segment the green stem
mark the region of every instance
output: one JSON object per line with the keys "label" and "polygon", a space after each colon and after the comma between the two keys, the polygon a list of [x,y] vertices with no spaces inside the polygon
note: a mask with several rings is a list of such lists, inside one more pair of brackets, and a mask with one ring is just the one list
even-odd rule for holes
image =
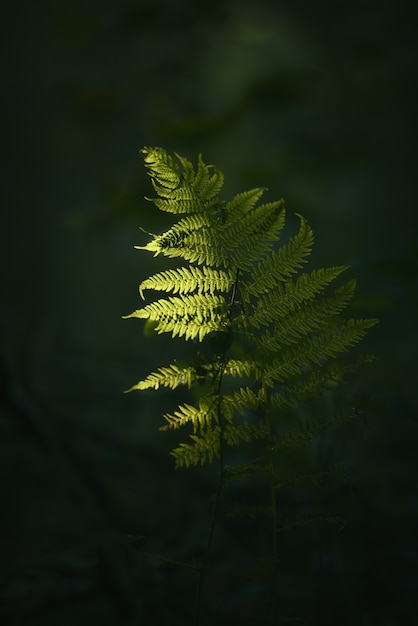
{"label": "green stem", "polygon": [[201,609],[201,603],[203,584],[210,552],[211,552],[214,533],[218,517],[220,499],[223,485],[224,474],[222,456],[220,453],[220,473],[217,490],[216,492],[213,513],[209,532],[204,556],[200,567],[198,570],[198,582],[196,596],[196,618],[195,622],[196,626],[199,625]]}
{"label": "green stem", "polygon": [[[216,493],[211,523],[204,555],[200,568],[198,570],[198,579],[196,595],[196,614],[195,625],[199,626],[201,610],[201,602],[204,578],[206,571],[208,560],[212,547],[214,533],[219,513],[219,506],[224,480],[224,453],[223,449],[224,445],[224,421],[221,408],[221,392],[223,376],[226,359],[227,347],[223,352],[220,358],[220,364],[218,374],[214,379],[214,383],[216,386],[215,392],[217,399],[217,422],[219,429],[219,478]],[[239,268],[237,268],[235,281],[233,287],[230,302],[230,307],[228,315],[228,321],[231,322],[232,314],[237,292],[239,273]]]}
{"label": "green stem", "polygon": [[220,498],[223,487],[224,477],[223,433],[224,427],[221,409],[221,403],[220,394],[222,382],[224,362],[225,355],[223,355],[220,368],[217,388],[218,402],[217,421],[220,429],[219,434],[219,478],[216,493],[211,523],[204,555],[200,568],[198,570],[198,581],[196,595],[196,617],[195,624],[198,626],[200,621],[201,603],[203,584],[209,555],[211,551],[215,527],[218,519]]}

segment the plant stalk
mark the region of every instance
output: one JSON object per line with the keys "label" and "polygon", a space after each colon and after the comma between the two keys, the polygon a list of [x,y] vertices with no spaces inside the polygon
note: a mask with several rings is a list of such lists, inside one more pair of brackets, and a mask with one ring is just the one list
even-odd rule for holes
{"label": "plant stalk", "polygon": [[[214,384],[217,381],[215,392],[217,399],[217,420],[219,428],[219,478],[216,493],[211,523],[204,555],[200,568],[198,570],[198,579],[196,595],[196,613],[195,626],[199,626],[200,621],[202,593],[204,578],[209,557],[212,547],[214,532],[218,518],[220,500],[224,482],[224,476],[225,472],[224,465],[224,421],[221,408],[221,393],[224,369],[226,360],[226,356],[228,348],[225,348],[221,356],[218,374],[214,379]],[[236,299],[239,275],[239,268],[237,268],[235,281],[233,287],[230,302],[230,307],[228,315],[228,321],[231,322],[233,307]]]}

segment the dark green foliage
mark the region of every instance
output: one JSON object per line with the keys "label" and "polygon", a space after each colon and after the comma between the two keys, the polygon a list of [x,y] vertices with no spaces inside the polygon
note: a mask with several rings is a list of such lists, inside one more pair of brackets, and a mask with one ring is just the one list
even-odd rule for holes
{"label": "dark green foliage", "polygon": [[354,293],[356,282],[352,279],[331,289],[330,287],[349,267],[337,266],[302,272],[311,252],[314,240],[312,231],[301,215],[299,232],[278,250],[275,246],[285,225],[284,200],[258,205],[264,190],[257,188],[239,194],[227,203],[218,197],[225,177],[215,166],[207,166],[199,155],[196,171],[186,158],[177,155],[173,157],[161,148],[145,148],[142,152],[157,197],[151,200],[160,209],[181,217],[165,234],[157,235],[147,244],[138,248],[171,257],[181,257],[187,264],[152,275],[139,285],[140,297],[149,289],[172,294],[148,304],[127,316],[141,318],[153,322],[158,333],[166,332],[203,343],[207,348],[204,360],[199,365],[177,362],[163,367],[135,385],[132,389],[192,387],[208,382],[208,393],[199,397],[195,403],[185,403],[172,413],[165,415],[166,424],[162,429],[192,428],[188,440],[173,451],[177,467],[201,464],[221,455],[223,446],[236,447],[245,442],[260,439],[274,455],[285,446],[312,438],[325,425],[317,424],[286,433],[280,431],[280,411],[296,408],[324,391],[331,382],[340,381],[357,365],[338,361],[337,357],[361,340],[368,329],[377,322],[373,319],[342,319],[338,316],[348,305]]}
{"label": "dark green foliage", "polygon": [[189,438],[172,450],[176,467],[190,467],[218,460],[219,474],[213,514],[203,559],[195,568],[197,575],[196,626],[199,622],[203,581],[219,512],[220,495],[233,484],[261,484],[262,501],[229,502],[229,515],[250,518],[270,528],[271,554],[258,556],[253,575],[269,597],[269,619],[265,613],[261,623],[278,623],[277,592],[279,566],[278,533],[325,523],[343,528],[345,520],[322,508],[290,516],[278,510],[278,493],[303,481],[316,485],[341,472],[341,466],[334,463],[315,471],[298,468],[296,473],[285,459],[287,454],[322,436],[325,430],[355,419],[357,413],[352,409],[328,416],[317,416],[306,421],[294,419],[289,423],[290,414],[340,381],[370,356],[351,363],[338,357],[362,339],[366,331],[377,322],[373,319],[341,319],[340,315],[353,297],[356,283],[353,279],[331,286],[349,267],[339,266],[303,271],[313,245],[313,233],[302,215],[298,233],[278,249],[276,245],[285,225],[284,200],[259,205],[264,189],[258,188],[236,195],[229,203],[219,199],[224,176],[217,168],[205,165],[200,155],[196,171],[188,160],[177,155],[175,159],[160,148],[144,148],[143,154],[157,197],[152,199],[157,208],[181,216],[170,229],[137,249],[182,259],[186,264],[150,276],[138,286],[141,298],[148,289],[170,294],[149,303],[127,316],[145,319],[159,333],[167,332],[197,343],[196,360],[188,362],[178,361],[160,368],[132,387],[136,390],[187,387],[195,398],[164,416],[166,423],[160,430],[185,429]]}

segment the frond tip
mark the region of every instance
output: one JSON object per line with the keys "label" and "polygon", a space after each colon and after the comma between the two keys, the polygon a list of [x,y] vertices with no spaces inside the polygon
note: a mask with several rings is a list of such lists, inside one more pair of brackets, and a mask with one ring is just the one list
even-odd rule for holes
{"label": "frond tip", "polygon": [[216,167],[206,165],[199,154],[197,170],[195,173],[193,166],[189,160],[176,154],[177,161],[162,148],[145,148],[141,151],[144,155],[144,161],[153,186],[158,196],[153,201],[159,209],[176,214],[199,212],[202,208],[202,203],[210,207],[210,202],[219,192],[223,185],[224,178],[222,173]]}

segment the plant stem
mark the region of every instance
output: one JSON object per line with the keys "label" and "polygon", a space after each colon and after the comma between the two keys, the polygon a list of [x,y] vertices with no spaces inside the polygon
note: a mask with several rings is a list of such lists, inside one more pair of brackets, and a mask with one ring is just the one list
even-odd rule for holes
{"label": "plant stem", "polygon": [[224,473],[222,456],[220,453],[220,473],[215,499],[213,513],[203,560],[199,569],[198,570],[198,582],[196,596],[196,618],[195,622],[196,626],[199,626],[200,617],[201,601],[204,578],[206,570],[209,555],[211,551],[214,532],[218,517],[220,498],[223,486]]}
{"label": "plant stem", "polygon": [[195,625],[199,626],[202,593],[204,577],[209,555],[211,551],[215,527],[218,519],[220,498],[223,487],[224,477],[223,433],[224,429],[223,419],[221,411],[221,398],[220,394],[222,382],[224,362],[225,354],[223,357],[220,368],[217,388],[218,400],[218,408],[217,412],[219,429],[219,478],[216,493],[211,523],[204,555],[200,568],[198,570],[198,580],[196,596],[196,616]]}
{"label": "plant stem", "polygon": [[[218,375],[214,377],[215,392],[217,399],[217,421],[219,428],[219,478],[216,493],[211,523],[204,555],[200,568],[198,570],[198,579],[196,595],[196,611],[195,626],[199,626],[201,610],[201,603],[203,584],[209,555],[211,551],[215,527],[218,519],[220,500],[224,482],[224,475],[225,471],[224,466],[224,421],[221,406],[221,393],[224,369],[226,360],[226,355],[228,348],[225,348],[220,358],[220,362]],[[239,268],[237,268],[235,281],[233,287],[230,302],[230,307],[228,315],[228,321],[231,322],[232,314],[237,292],[239,273]]]}

